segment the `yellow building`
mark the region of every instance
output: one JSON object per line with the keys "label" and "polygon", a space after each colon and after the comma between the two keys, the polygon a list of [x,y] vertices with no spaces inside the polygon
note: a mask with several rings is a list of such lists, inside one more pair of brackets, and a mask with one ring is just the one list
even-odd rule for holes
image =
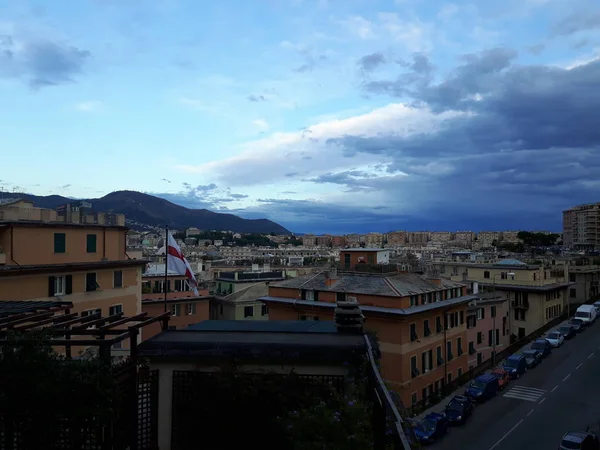
{"label": "yellow building", "polygon": [[[122,312],[126,316],[133,316],[141,312],[141,288],[143,260],[130,259],[126,252],[126,228],[121,226],[111,226],[92,224],[80,224],[39,220],[0,220],[0,301],[37,301],[60,300],[74,303],[71,312],[89,315],[100,312],[104,317]],[[28,204],[25,217],[52,215],[48,211]],[[115,348],[116,353],[123,353],[123,349]]]}
{"label": "yellow building", "polygon": [[476,292],[481,289],[488,290],[494,290],[506,293],[510,301],[508,315],[509,327],[517,338],[522,338],[538,329],[562,314],[569,306],[568,289],[570,285],[566,268],[552,269],[539,265],[530,265],[514,259],[506,259],[493,264],[470,263],[464,262],[441,262],[435,263],[435,268],[441,276],[452,280],[470,284],[470,292]]}

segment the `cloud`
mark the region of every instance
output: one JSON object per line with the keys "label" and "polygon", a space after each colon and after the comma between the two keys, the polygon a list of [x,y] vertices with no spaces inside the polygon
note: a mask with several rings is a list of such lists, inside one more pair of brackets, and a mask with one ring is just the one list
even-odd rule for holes
{"label": "cloud", "polygon": [[369,54],[364,56],[359,59],[358,64],[360,69],[365,72],[370,72],[382,65],[386,63],[386,58],[380,51],[375,53]]}
{"label": "cloud", "polygon": [[75,76],[81,73],[85,63],[91,56],[90,52],[62,42],[54,42],[46,39],[30,38],[13,34],[2,34],[0,29],[0,77],[18,79],[24,81],[31,87],[35,89],[73,82]]}
{"label": "cloud", "polygon": [[266,120],[262,119],[257,119],[252,121],[252,125],[259,131],[261,132],[265,132],[269,130],[271,128],[270,127]]}
{"label": "cloud", "polygon": [[565,36],[574,34],[583,31],[598,29],[600,29],[600,12],[596,11],[591,11],[584,11],[573,13],[555,24],[552,28],[552,32],[554,36]]}
{"label": "cloud", "polygon": [[368,20],[361,16],[357,15],[349,18],[342,22],[345,27],[352,33],[364,40],[376,38],[377,36],[374,30],[375,26],[372,22]]}
{"label": "cloud", "polygon": [[260,95],[252,94],[247,96],[247,99],[252,102],[262,102],[267,101],[266,97],[264,95]]}
{"label": "cloud", "polygon": [[95,112],[100,110],[104,107],[103,106],[102,102],[96,101],[85,101],[87,102],[82,102],[77,104],[75,107],[78,111],[83,112]]}

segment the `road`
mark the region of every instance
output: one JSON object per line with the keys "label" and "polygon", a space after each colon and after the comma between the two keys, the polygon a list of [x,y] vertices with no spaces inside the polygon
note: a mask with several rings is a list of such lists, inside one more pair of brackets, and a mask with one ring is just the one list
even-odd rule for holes
{"label": "road", "polygon": [[597,429],[600,425],[600,390],[598,382],[600,378],[600,319],[570,341],[565,341],[562,347],[554,350],[539,366],[513,382],[495,398],[477,407],[465,426],[452,428],[449,434],[432,446],[437,450],[497,450],[512,449],[543,450],[557,448],[564,433],[573,430],[585,430],[586,426]]}

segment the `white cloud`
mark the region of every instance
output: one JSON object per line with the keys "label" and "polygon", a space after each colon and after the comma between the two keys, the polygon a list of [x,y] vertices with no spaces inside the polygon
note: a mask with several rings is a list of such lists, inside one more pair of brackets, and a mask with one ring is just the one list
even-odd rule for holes
{"label": "white cloud", "polygon": [[412,52],[429,51],[432,46],[431,40],[429,36],[429,27],[425,24],[418,21],[412,21],[401,19],[397,13],[380,13],[379,18],[381,23],[381,27],[395,40],[402,43],[405,47],[407,51]]}
{"label": "white cloud", "polygon": [[89,113],[90,112],[96,112],[103,109],[103,103],[98,101],[84,101],[86,102],[81,102],[75,105],[75,107],[78,111],[83,112]]}
{"label": "white cloud", "polygon": [[343,22],[345,26],[349,29],[349,31],[364,40],[376,38],[377,36],[374,30],[374,26],[372,22],[368,20],[361,16],[354,16],[349,18]]}
{"label": "white cloud", "polygon": [[257,119],[253,121],[252,120],[252,125],[261,132],[269,131],[270,127],[267,121],[263,119]]}

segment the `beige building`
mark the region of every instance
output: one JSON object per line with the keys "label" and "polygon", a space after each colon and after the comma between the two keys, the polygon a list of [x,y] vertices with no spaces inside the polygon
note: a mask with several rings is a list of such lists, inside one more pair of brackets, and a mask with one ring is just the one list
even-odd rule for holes
{"label": "beige building", "polygon": [[470,292],[476,292],[481,289],[505,292],[510,300],[508,322],[513,335],[522,338],[559,316],[569,307],[568,290],[570,286],[566,266],[553,270],[542,265],[531,265],[515,260],[501,260],[494,264],[484,264],[460,262],[452,262],[434,263],[440,276],[459,282],[470,283]]}
{"label": "beige building", "polygon": [[391,247],[398,246],[403,246],[406,244],[407,240],[407,233],[404,231],[394,231],[396,232],[391,232],[387,234],[387,245]]}
{"label": "beige building", "polygon": [[567,210],[563,211],[563,243],[565,247],[570,247],[580,249],[593,249],[600,246],[600,202],[596,203],[576,206]]}

